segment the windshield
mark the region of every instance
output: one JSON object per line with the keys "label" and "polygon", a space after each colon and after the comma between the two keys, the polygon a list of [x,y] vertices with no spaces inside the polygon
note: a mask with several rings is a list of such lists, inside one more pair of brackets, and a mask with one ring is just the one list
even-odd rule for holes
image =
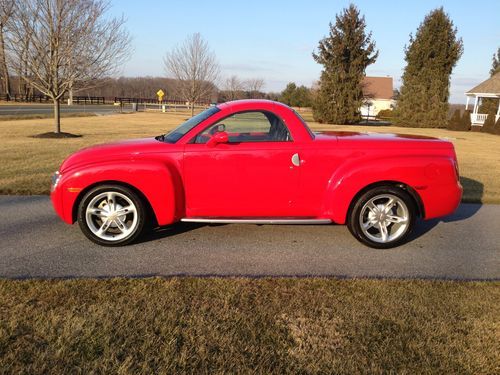
{"label": "windshield", "polygon": [[175,143],[181,138],[188,132],[203,121],[221,110],[217,107],[210,107],[210,108],[194,116],[170,132],[165,135],[162,140],[168,143]]}

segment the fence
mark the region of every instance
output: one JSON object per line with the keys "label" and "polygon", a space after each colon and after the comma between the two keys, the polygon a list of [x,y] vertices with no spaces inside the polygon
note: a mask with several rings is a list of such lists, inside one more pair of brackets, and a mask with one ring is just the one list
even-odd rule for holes
{"label": "fence", "polygon": [[[130,104],[134,103],[141,104],[160,104],[180,106],[187,106],[187,102],[185,100],[169,99],[164,100],[159,102],[157,98],[141,98],[119,97],[115,97],[114,100],[115,103],[126,104]],[[202,101],[198,102],[195,102],[195,106],[208,106],[210,103],[207,101]]]}
{"label": "fence", "polygon": [[0,100],[6,101],[21,102],[37,102],[41,103],[46,102],[52,102],[51,98],[45,95],[21,95],[17,94],[11,95],[2,94],[1,96],[0,94]]}
{"label": "fence", "polygon": [[105,97],[82,96],[81,96],[73,96],[73,104],[82,104],[80,103],[87,104],[106,104],[105,99]]}

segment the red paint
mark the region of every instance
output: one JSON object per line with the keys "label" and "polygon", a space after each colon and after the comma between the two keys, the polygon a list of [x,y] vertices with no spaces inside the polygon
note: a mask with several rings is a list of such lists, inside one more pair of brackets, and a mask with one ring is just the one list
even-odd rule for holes
{"label": "red paint", "polygon": [[[83,149],[67,158],[60,168],[61,178],[51,195],[54,208],[64,221],[73,224],[75,205],[88,188],[103,182],[117,182],[133,186],[148,200],[160,225],[170,224],[185,217],[300,217],[330,219],[337,223],[344,224],[350,204],[358,193],[369,185],[386,181],[403,184],[412,189],[422,202],[426,219],[451,214],[459,204],[462,190],[457,178],[455,152],[451,142],[428,137],[387,134],[370,134],[350,132],[327,132],[312,134],[304,123],[289,107],[275,102],[259,100],[245,100],[218,105],[219,111],[193,128],[175,143],[167,143],[152,138],[127,141]],[[218,134],[215,139],[203,144],[190,143],[196,135],[219,120],[235,113],[254,110],[268,111],[277,115],[287,127],[293,142],[264,142],[228,143],[228,133]],[[291,159],[295,153],[299,154],[301,166],[293,166]]]}

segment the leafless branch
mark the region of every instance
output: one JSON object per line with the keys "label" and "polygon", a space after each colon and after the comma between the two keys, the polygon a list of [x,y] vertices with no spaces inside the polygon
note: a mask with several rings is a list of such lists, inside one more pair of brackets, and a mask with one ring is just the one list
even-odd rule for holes
{"label": "leafless branch", "polygon": [[184,98],[191,105],[191,113],[194,114],[194,104],[201,99],[211,95],[214,87],[214,83],[219,75],[219,66],[214,53],[210,50],[207,42],[197,33],[189,36],[182,45],[176,47],[165,55],[164,62],[167,75],[177,80],[177,90],[179,95]]}
{"label": "leafless branch", "polygon": [[125,20],[121,18],[109,18],[105,16],[110,4],[107,0],[24,0],[15,3],[14,13],[9,23],[6,46],[11,56],[11,65],[17,72],[21,72],[22,79],[28,84],[54,100],[56,132],[60,132],[59,101],[71,87],[82,89],[93,86],[97,80],[117,74],[130,54],[130,36],[124,29]]}

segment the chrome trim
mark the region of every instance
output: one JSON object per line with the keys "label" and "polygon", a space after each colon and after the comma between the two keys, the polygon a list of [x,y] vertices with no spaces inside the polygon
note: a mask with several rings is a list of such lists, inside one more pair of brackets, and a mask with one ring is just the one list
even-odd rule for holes
{"label": "chrome trim", "polygon": [[207,223],[213,223],[236,224],[329,224],[333,222],[329,219],[243,219],[203,218],[182,218],[181,221],[184,222]]}
{"label": "chrome trim", "polygon": [[53,192],[57,186],[62,176],[59,171],[56,171],[51,177],[51,192]]}
{"label": "chrome trim", "polygon": [[298,167],[299,165],[300,167],[300,158],[298,153],[296,153],[292,156],[291,160],[293,165]]}

